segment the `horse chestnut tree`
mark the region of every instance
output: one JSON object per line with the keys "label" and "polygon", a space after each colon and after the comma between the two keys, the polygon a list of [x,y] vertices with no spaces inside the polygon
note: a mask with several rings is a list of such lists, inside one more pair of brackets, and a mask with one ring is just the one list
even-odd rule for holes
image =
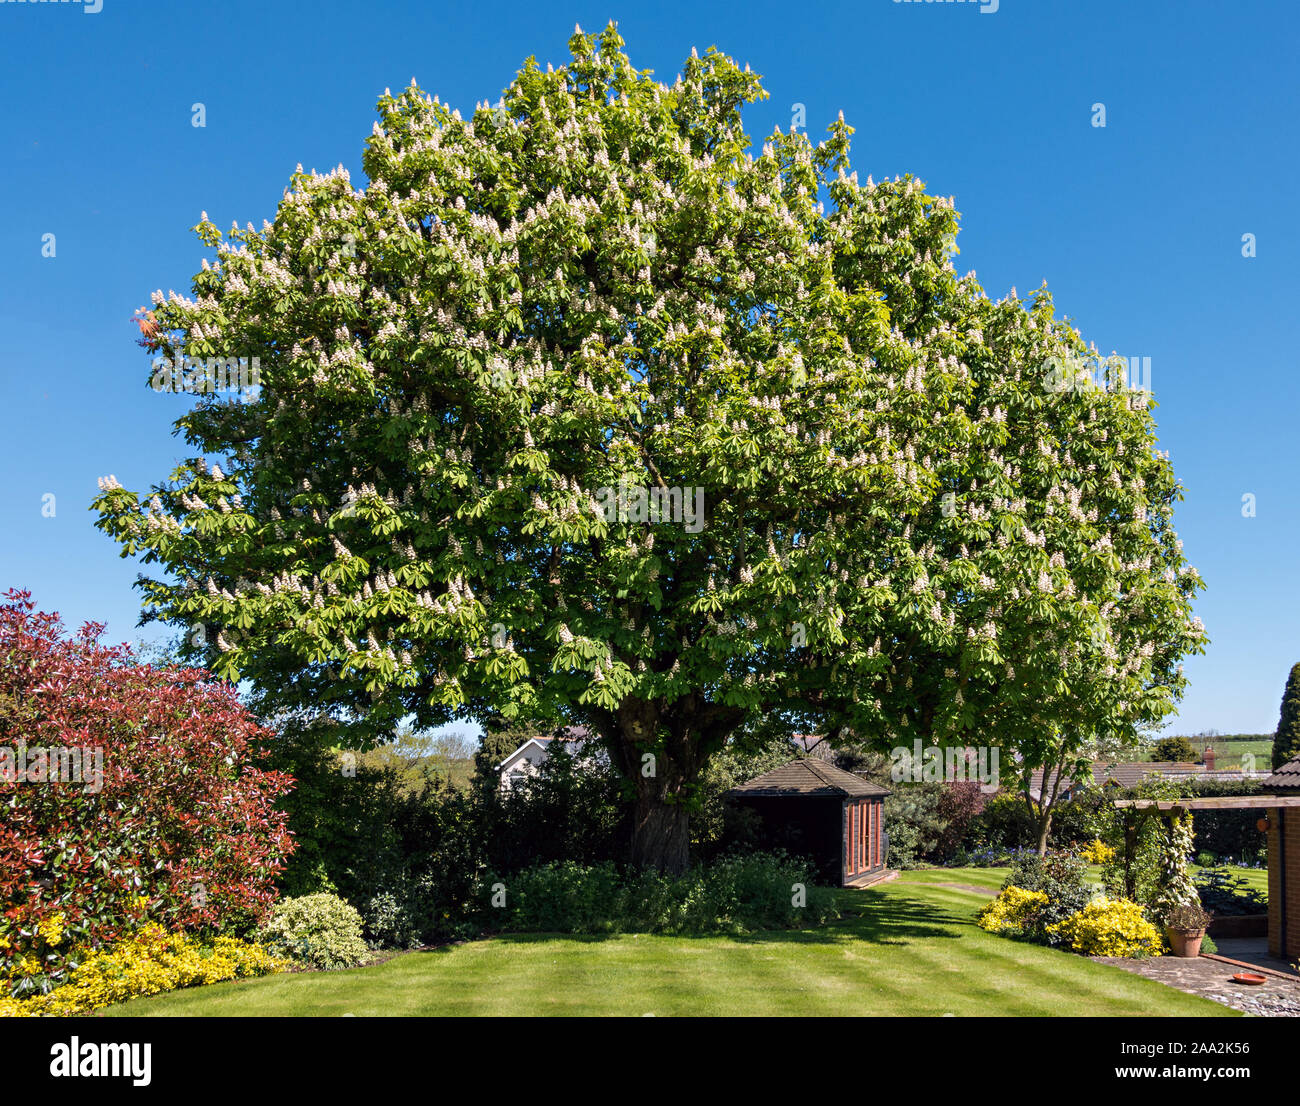
{"label": "horse chestnut tree", "polygon": [[357,744],[386,739],[404,718],[421,727],[466,717],[584,722],[604,741],[635,805],[633,860],[670,871],[687,864],[688,818],[707,759],[753,720],[776,714],[798,728],[892,744],[998,744],[1019,754],[1022,769],[1075,760],[1096,736],[1125,740],[1171,709],[1183,686],[1178,660],[1205,639],[1189,608],[1198,584],[1170,524],[1179,485],[1154,443],[1150,395],[1123,387],[1063,386],[1060,368],[1090,354],[1045,293],[993,301],[952,266],[958,222],[952,199],[928,194],[915,178],[862,182],[849,164],[851,128],[840,118],[820,143],[780,130],[756,147],[743,127],[742,109],[764,95],[758,76],[715,50],[690,57],[672,85],[634,68],[614,27],[570,39],[571,62],[553,71],[528,60],[495,106],[484,101],[468,118],[413,86],[380,99],[358,186],[345,170],[295,174],[272,221],[223,234],[205,217],[195,230],[216,255],[193,280],[192,296],[156,294],[142,341],[164,358],[259,359],[261,389],[239,399],[205,394],[177,425],[202,454],[141,495],[111,484],[96,501],[102,529],[164,572],[143,582],[146,614],[188,628],[190,646],[220,674],[249,681],[266,709],[313,710]]}

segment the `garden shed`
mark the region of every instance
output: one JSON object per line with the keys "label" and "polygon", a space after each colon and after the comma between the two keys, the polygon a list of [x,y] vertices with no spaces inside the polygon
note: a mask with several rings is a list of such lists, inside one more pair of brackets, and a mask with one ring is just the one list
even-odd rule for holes
{"label": "garden shed", "polygon": [[755,811],[761,820],[761,846],[768,848],[782,848],[793,854],[809,856],[817,866],[819,876],[846,886],[864,886],[879,879],[886,871],[888,836],[884,829],[883,800],[890,792],[880,785],[816,759],[800,757],[749,780],[726,793],[731,800]]}

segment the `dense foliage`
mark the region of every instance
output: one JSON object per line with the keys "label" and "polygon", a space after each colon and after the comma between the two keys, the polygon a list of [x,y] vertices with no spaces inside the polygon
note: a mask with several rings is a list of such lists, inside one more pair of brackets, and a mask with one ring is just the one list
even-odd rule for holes
{"label": "dense foliage", "polygon": [[1126,387],[1056,312],[1047,291],[995,301],[954,268],[957,211],[913,178],[861,182],[848,163],[851,129],[841,118],[815,147],[803,133],[774,133],[755,153],[741,111],[764,95],[758,76],[715,50],[690,57],[671,86],[633,67],[614,28],[571,38],[572,62],[551,72],[528,60],[499,102],[464,116],[414,87],[382,97],[359,188],[344,171],[295,174],[273,221],[224,235],[205,216],[196,231],[217,258],[194,278],[191,296],[155,294],[141,340],[162,358],[259,358],[261,391],[238,402],[207,394],[176,425],[201,453],[141,496],[109,481],[97,502],[102,528],[163,573],[143,582],[147,615],[187,628],[186,644],[223,675],[251,680],[267,709],[313,708],[351,733],[329,743],[355,746],[386,738],[409,716],[420,727],[472,715],[585,721],[602,737],[633,802],[633,860],[683,871],[702,771],[731,734],[756,718],[779,713],[818,733],[1000,742],[1020,753],[1024,771],[1050,763],[1069,772],[1085,740],[1127,740],[1169,711],[1185,685],[1179,660],[1205,642],[1189,603],[1201,584],[1171,526],[1179,485],[1155,442],[1151,395]]}
{"label": "dense foliage", "polygon": [[987,931],[1042,944],[1061,947],[1087,956],[1143,957],[1161,954],[1163,938],[1141,903],[1100,895],[1084,881],[1084,861],[1080,855],[1065,852],[1042,856],[1035,853],[1020,856],[997,896],[981,909],[977,923]]}
{"label": "dense foliage", "polygon": [[471,794],[439,784],[417,789],[404,786],[400,771],[391,764],[366,763],[351,753],[324,750],[309,736],[288,725],[276,756],[291,767],[299,786],[286,802],[298,849],[283,875],[282,890],[295,897],[323,891],[338,894],[362,913],[367,940],[388,947],[411,947],[465,934],[461,928],[481,870],[486,866],[484,824]]}
{"label": "dense foliage", "polygon": [[[1207,852],[1214,861],[1249,866],[1262,865],[1266,860],[1267,835],[1258,828],[1259,810],[1247,808],[1233,809],[1197,810],[1194,825],[1194,850],[1197,855]],[[1183,796],[1192,798],[1207,797],[1256,795],[1261,791],[1257,780],[1192,780],[1181,783],[1180,790]]]}
{"label": "dense foliage", "polygon": [[[367,941],[381,947],[411,948],[475,935],[500,921],[484,910],[483,881],[489,871],[508,881],[517,873],[566,862],[591,871],[627,863],[626,810],[616,776],[599,757],[572,756],[557,744],[535,773],[502,792],[493,753],[468,789],[430,787],[415,791],[403,789],[394,767],[321,750],[315,741],[295,739],[293,726],[285,726],[276,751],[300,782],[286,801],[298,847],[281,880],[286,893],[298,896],[320,891],[336,893],[360,910]],[[694,824],[697,854],[710,865],[732,854],[752,852],[760,836],[751,813],[724,799],[726,789],[789,758],[789,748],[760,748],[750,753],[732,746],[715,760],[705,777],[700,813]]]}
{"label": "dense foliage", "polygon": [[1153,917],[1164,925],[1181,908],[1192,905],[1199,909],[1199,897],[1189,868],[1194,846],[1193,814],[1188,811],[1171,811],[1163,820],[1161,846],[1156,876],[1158,888],[1149,906]]}
{"label": "dense foliage", "polygon": [[0,606],[0,974],[13,981],[18,994],[46,990],[65,979],[77,953],[123,939],[149,920],[199,933],[243,932],[263,916],[276,896],[275,880],[293,844],[275,803],[293,781],[262,763],[268,734],[242,706],[233,687],[200,671],[135,664],[129,650],[99,645],[102,626],[90,624],[69,638],[56,615],[37,612],[27,593],[10,591]]}
{"label": "dense foliage", "polygon": [[1060,938],[1051,927],[1082,909],[1092,897],[1092,891],[1084,881],[1084,862],[1075,854],[1062,852],[1043,856],[1028,854],[1021,856],[1014,865],[1004,884],[1004,888],[1017,887],[1029,892],[1040,892],[1046,900],[1034,911],[1031,924],[1026,926],[1025,935],[1041,943],[1056,944]]}
{"label": "dense foliage", "polygon": [[1148,918],[1139,904],[1123,899],[1114,900],[1102,897],[1089,903],[1068,917],[1048,927],[1046,932],[1052,941],[1083,955],[1117,957],[1144,957],[1161,955],[1163,940],[1159,930]]}
{"label": "dense foliage", "polygon": [[1152,750],[1152,759],[1158,761],[1183,762],[1195,762],[1199,756],[1193,744],[1185,737],[1177,736],[1158,739]]}
{"label": "dense foliage", "polygon": [[822,924],[835,915],[833,890],[816,885],[812,866],[781,854],[756,853],[720,859],[676,877],[641,871],[620,872],[611,862],[593,867],[567,861],[527,869],[493,886],[499,888],[504,904],[484,911],[489,928],[499,931],[582,933],[644,932],[681,934],[734,933]]}

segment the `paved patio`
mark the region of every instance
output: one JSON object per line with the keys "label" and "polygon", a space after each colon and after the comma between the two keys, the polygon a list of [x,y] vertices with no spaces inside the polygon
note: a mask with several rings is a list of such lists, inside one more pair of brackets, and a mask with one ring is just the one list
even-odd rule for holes
{"label": "paved patio", "polygon": [[1251,938],[1215,938],[1219,956],[1273,970],[1300,979],[1300,973],[1293,962],[1271,956],[1268,952],[1267,937],[1255,937]]}
{"label": "paved patio", "polygon": [[1270,975],[1263,985],[1248,985],[1234,982],[1231,975],[1248,969],[1208,957],[1184,958],[1169,956],[1146,959],[1097,957],[1091,958],[1152,979],[1185,992],[1201,996],[1251,1015],[1273,1017],[1300,1017],[1300,976],[1289,963],[1268,958],[1265,939],[1244,938],[1218,941],[1219,955],[1282,973],[1283,976]]}

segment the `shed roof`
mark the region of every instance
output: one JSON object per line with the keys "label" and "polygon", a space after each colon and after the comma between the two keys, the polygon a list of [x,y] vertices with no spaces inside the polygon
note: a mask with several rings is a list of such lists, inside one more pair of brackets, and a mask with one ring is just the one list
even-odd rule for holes
{"label": "shed roof", "polygon": [[1277,770],[1263,781],[1262,786],[1269,789],[1300,789],[1300,755],[1281,765]]}
{"label": "shed roof", "polygon": [[889,795],[888,789],[854,774],[837,768],[820,760],[799,758],[766,772],[731,789],[728,794],[740,796],[820,796],[875,797]]}

